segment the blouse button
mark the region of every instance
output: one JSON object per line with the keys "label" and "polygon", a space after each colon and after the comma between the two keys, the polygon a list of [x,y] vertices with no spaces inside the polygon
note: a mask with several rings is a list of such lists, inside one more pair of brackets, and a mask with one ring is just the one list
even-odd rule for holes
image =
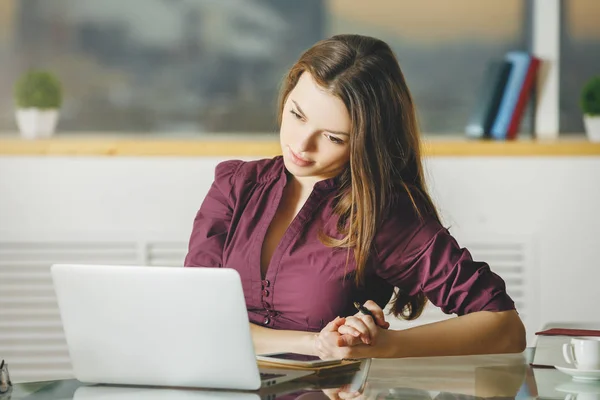
{"label": "blouse button", "polygon": [[270,285],[270,281],[268,280],[263,280],[262,282],[265,287],[269,287]]}
{"label": "blouse button", "polygon": [[263,320],[264,325],[268,325],[270,323],[270,319],[269,317],[265,317],[264,322]]}
{"label": "blouse button", "polygon": [[263,290],[262,293],[263,296],[268,297],[269,295],[269,291],[267,290]]}

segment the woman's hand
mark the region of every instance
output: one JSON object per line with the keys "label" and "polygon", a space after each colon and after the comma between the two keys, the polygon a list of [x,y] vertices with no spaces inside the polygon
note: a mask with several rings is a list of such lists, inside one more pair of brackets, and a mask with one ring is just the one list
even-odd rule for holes
{"label": "woman's hand", "polygon": [[362,342],[369,345],[375,342],[380,328],[386,329],[389,328],[389,322],[385,321],[385,317],[382,309],[373,301],[369,299],[363,306],[373,313],[373,317],[364,314],[360,312],[351,317],[347,317],[344,325],[339,327],[338,332],[343,335],[348,335],[360,338]]}
{"label": "woman's hand", "polygon": [[[392,331],[376,326],[369,315],[370,327],[369,336],[370,344],[365,344],[357,330],[345,324],[350,323],[354,326],[360,324],[352,319],[358,317],[353,317],[342,318],[338,317],[325,326],[321,332],[315,336],[315,354],[322,359],[350,359],[380,357],[385,357],[390,349]],[[342,331],[353,331],[351,335]]]}
{"label": "woman's hand", "polygon": [[315,337],[315,352],[320,358],[325,360],[330,359],[340,359],[345,358],[345,352],[348,347],[354,346],[362,343],[361,339],[353,335],[340,333],[339,330],[346,322],[346,318],[336,317],[333,321],[329,322]]}

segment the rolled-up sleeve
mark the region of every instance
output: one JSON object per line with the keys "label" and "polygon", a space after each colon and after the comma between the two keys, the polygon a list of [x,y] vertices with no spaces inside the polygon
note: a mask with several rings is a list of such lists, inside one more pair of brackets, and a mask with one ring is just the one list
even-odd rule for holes
{"label": "rolled-up sleeve", "polygon": [[392,284],[412,295],[422,292],[431,302],[447,314],[462,315],[478,311],[503,311],[516,309],[514,303],[507,293],[504,280],[492,271],[487,263],[474,261],[468,250],[460,247],[454,237],[433,218],[408,227],[408,232],[401,228],[403,224],[399,221],[395,224],[386,224],[386,228],[378,242],[379,261],[378,266],[378,274]]}
{"label": "rolled-up sleeve", "polygon": [[232,160],[219,163],[215,169],[215,178],[195,217],[188,247],[188,252],[185,258],[184,267],[222,267],[223,250],[230,227],[235,200],[233,191],[234,178],[243,161]]}

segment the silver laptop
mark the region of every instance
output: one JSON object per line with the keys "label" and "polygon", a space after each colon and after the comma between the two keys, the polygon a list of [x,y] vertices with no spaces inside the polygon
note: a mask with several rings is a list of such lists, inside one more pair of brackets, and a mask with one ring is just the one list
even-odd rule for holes
{"label": "silver laptop", "polygon": [[78,388],[72,396],[72,400],[178,400],[260,400],[263,398],[276,398],[273,396],[263,396],[256,392],[187,389],[134,387],[130,386],[82,386]]}
{"label": "silver laptop", "polygon": [[309,375],[310,371],[276,370],[258,370],[240,277],[233,269],[56,264],[50,267],[74,374],[79,381],[89,383],[216,388],[252,390]]}

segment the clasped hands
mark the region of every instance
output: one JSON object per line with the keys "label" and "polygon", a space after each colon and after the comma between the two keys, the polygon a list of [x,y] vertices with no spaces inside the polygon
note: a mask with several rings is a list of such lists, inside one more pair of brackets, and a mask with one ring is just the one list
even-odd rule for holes
{"label": "clasped hands", "polygon": [[389,324],[385,319],[383,311],[374,301],[370,300],[363,304],[374,316],[365,315],[359,312],[352,316],[344,317],[337,317],[326,325],[315,337],[314,345],[316,354],[322,359],[372,358],[377,357],[385,357],[390,348],[390,337]]}

